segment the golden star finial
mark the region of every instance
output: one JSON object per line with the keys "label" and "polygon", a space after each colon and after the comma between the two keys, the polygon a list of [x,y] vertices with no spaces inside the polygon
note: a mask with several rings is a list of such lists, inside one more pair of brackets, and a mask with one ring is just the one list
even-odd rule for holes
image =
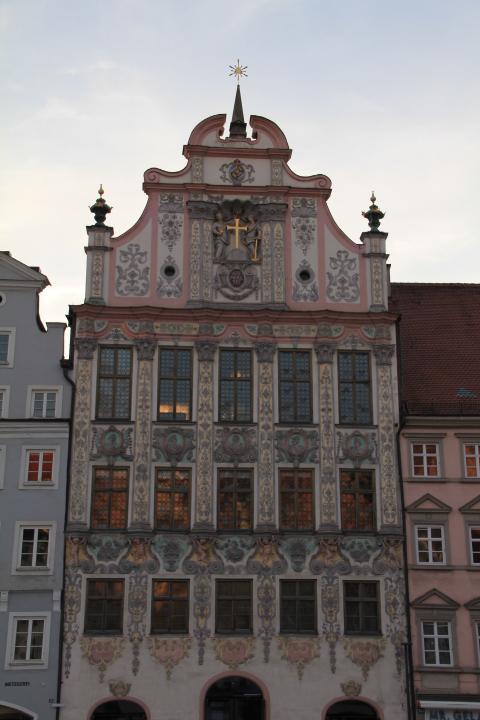
{"label": "golden star finial", "polygon": [[249,66],[241,66],[238,58],[236,66],[230,65],[229,67],[231,71],[228,76],[235,76],[239,85],[241,77],[248,77],[246,71]]}

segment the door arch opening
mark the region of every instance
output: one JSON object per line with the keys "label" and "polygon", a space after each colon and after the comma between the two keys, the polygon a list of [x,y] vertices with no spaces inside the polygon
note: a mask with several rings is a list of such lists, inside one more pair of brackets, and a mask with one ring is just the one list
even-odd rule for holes
{"label": "door arch opening", "polygon": [[377,713],[373,707],[367,703],[355,700],[346,700],[337,702],[328,709],[326,716],[326,720],[379,720]]}
{"label": "door arch opening", "polygon": [[15,708],[0,704],[0,720],[34,720],[32,715],[19,710]]}
{"label": "door arch opening", "polygon": [[91,720],[147,720],[146,714],[143,708],[136,703],[129,700],[111,700],[97,706],[91,716]]}
{"label": "door arch opening", "polygon": [[239,676],[228,676],[220,679],[209,687],[205,699],[205,720],[265,720],[265,700],[261,688],[254,682],[248,678]]}

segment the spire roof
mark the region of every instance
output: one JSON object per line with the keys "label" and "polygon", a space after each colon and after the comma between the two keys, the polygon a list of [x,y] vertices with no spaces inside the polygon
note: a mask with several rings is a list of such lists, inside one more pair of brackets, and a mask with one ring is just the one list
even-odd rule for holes
{"label": "spire roof", "polygon": [[247,138],[246,129],[246,124],[244,120],[243,108],[240,87],[239,83],[237,87],[231,123],[230,124],[229,137],[232,139],[243,138]]}

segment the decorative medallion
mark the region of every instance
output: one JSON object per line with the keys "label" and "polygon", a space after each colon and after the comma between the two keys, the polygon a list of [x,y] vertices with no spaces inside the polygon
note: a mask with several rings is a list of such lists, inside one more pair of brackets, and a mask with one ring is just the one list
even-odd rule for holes
{"label": "decorative medallion", "polygon": [[239,159],[235,159],[229,163],[222,164],[219,169],[220,179],[222,182],[229,183],[233,185],[241,185],[244,183],[250,183],[254,182],[255,168],[250,164],[246,164]]}
{"label": "decorative medallion", "polygon": [[172,638],[148,637],[147,643],[151,656],[155,661],[164,666],[166,674],[167,680],[170,680],[173,670],[184,658],[188,657],[192,642],[191,638],[184,637]]}
{"label": "decorative medallion", "polygon": [[108,667],[116,660],[122,656],[126,640],[120,637],[108,638],[82,637],[80,641],[83,657],[85,657],[90,665],[97,668],[99,675],[100,684],[104,681],[105,673]]}
{"label": "decorative medallion", "polygon": [[216,429],[214,458],[216,462],[227,462],[237,465],[241,462],[250,463],[256,462],[257,458],[257,433],[255,428],[243,427],[222,427]]}
{"label": "decorative medallion", "polygon": [[353,663],[357,665],[361,668],[364,680],[367,681],[369,672],[372,667],[383,655],[385,644],[384,638],[377,640],[369,640],[369,641],[345,639],[344,645],[347,657],[351,659]]}
{"label": "decorative medallion", "polygon": [[91,446],[90,459],[95,460],[104,457],[111,464],[120,459],[127,461],[133,460],[133,443],[132,439],[133,431],[132,427],[117,428],[113,424],[108,427],[103,427],[92,425],[92,441]]}
{"label": "decorative medallion", "polygon": [[277,450],[277,462],[286,462],[294,464],[296,466],[308,462],[313,463],[318,462],[318,454],[319,440],[318,431],[314,430],[310,431],[293,429],[287,430],[277,430],[275,434],[275,446]]}
{"label": "decorative medallion", "polygon": [[109,689],[112,695],[116,697],[120,697],[122,698],[128,696],[131,688],[131,684],[121,679],[115,679],[110,681],[109,682]]}
{"label": "decorative medallion", "polygon": [[340,684],[340,686],[345,696],[350,697],[357,697],[361,694],[362,688],[361,684],[353,680],[350,680]]}
{"label": "decorative medallion", "polygon": [[376,463],[377,459],[377,440],[375,432],[361,432],[357,430],[351,433],[345,433],[337,430],[337,458],[340,463],[349,460],[353,463],[354,467],[359,467],[367,460],[372,463]]}
{"label": "decorative medallion", "polygon": [[320,655],[320,642],[319,638],[306,638],[284,637],[278,637],[278,647],[281,653],[281,657],[296,667],[299,680],[301,680],[306,666],[311,663],[314,659]]}
{"label": "decorative medallion", "polygon": [[245,663],[254,657],[255,651],[255,646],[256,642],[254,637],[246,637],[237,639],[229,638],[213,638],[212,641],[215,652],[216,659],[228,666],[229,670],[236,670],[240,665]]}
{"label": "decorative medallion", "polygon": [[153,431],[152,445],[154,450],[154,456],[156,461],[167,462],[174,466],[181,462],[193,462],[195,445],[194,436],[194,430],[185,428],[175,427],[155,427]]}

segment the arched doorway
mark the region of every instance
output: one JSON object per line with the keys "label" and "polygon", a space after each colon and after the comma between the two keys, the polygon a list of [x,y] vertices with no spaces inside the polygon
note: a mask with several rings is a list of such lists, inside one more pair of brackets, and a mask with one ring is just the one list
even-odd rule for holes
{"label": "arched doorway", "polygon": [[0,704],[0,720],[32,720],[33,716],[25,713],[15,708],[7,706]]}
{"label": "arched doorway", "polygon": [[141,706],[134,702],[127,700],[114,700],[103,703],[96,708],[91,716],[91,720],[147,720],[145,712]]}
{"label": "arched doorway", "polygon": [[205,720],[265,720],[265,706],[263,694],[259,686],[248,678],[239,676],[230,676],[219,679],[208,689],[205,699]]}
{"label": "arched doorway", "polygon": [[329,708],[326,716],[326,720],[378,720],[378,716],[374,708],[368,704],[364,702],[353,700],[344,700],[336,703]]}

